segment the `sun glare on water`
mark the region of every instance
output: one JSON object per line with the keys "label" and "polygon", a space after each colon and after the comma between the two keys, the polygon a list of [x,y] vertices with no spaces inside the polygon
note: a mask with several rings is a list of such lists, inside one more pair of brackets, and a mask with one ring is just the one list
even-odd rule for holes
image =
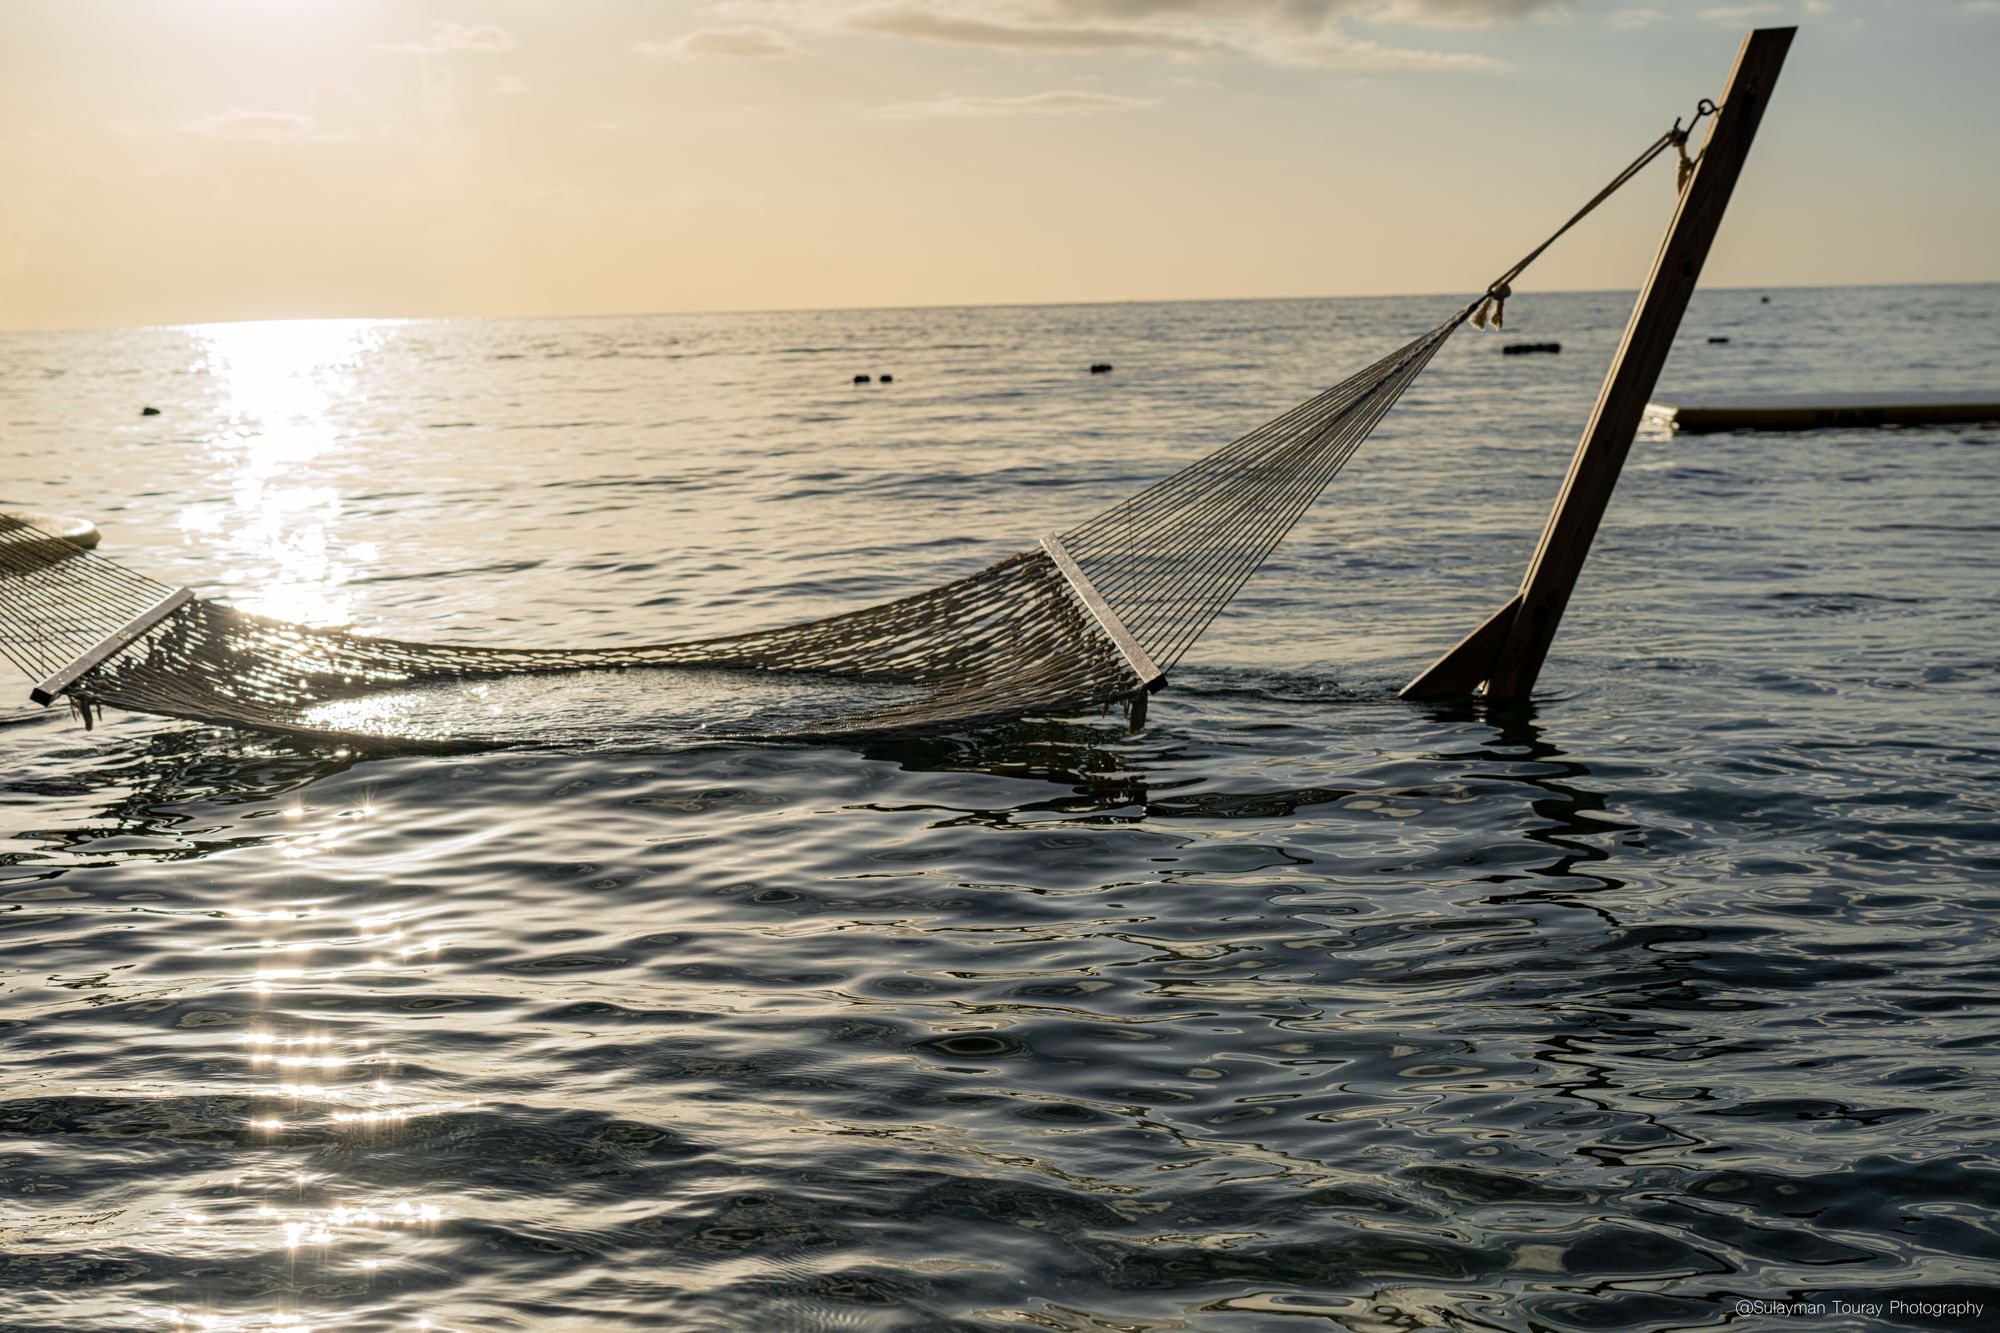
{"label": "sun glare on water", "polygon": [[327,456],[357,444],[336,425],[363,392],[356,373],[391,337],[395,322],[359,320],[301,320],[194,326],[191,330],[197,371],[210,377],[223,429],[209,442],[215,469],[211,494],[181,509],[182,534],[226,559],[232,602],[250,611],[311,625],[341,624],[351,620],[352,599],[347,587],[357,568],[376,557],[372,543],[343,543],[338,526],[343,511],[341,490],[328,482]]}

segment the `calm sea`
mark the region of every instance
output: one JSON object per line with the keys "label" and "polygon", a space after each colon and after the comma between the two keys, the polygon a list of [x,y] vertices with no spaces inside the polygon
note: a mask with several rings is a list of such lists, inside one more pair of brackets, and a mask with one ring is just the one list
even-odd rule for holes
{"label": "calm sea", "polygon": [[[1522,294],[1503,336],[1463,331],[1180,672],[1137,737],[1094,715],[865,749],[681,746],[634,724],[643,696],[508,689],[489,704],[538,743],[459,758],[361,759],[127,715],[96,730],[0,702],[0,1325],[21,1330],[755,1329],[1348,1330],[1797,1327],[1739,1302],[1818,1302],[1813,1328],[1974,1327],[2000,1318],[2000,941],[2000,428],[1641,437],[1531,712],[1398,703],[1394,689],[1512,591],[1558,483],[1631,298]],[[274,324],[0,336],[0,500],[93,516],[121,561],[266,613],[414,638],[517,644],[637,643],[795,620],[922,588],[1024,547],[1256,423],[1443,316],[1449,298],[548,320]],[[2000,287],[1704,292],[1688,316],[1664,391],[2000,384]],[[1560,339],[1560,356],[1502,357],[1509,338]],[[1980,1303],[1983,1314],[1897,1311],[1890,1304]]]}

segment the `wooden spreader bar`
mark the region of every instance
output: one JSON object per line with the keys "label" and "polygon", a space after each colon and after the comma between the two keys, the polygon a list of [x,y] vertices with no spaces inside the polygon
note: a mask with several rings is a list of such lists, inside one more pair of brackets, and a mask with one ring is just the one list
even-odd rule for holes
{"label": "wooden spreader bar", "polygon": [[123,650],[194,598],[193,590],[184,587],[167,595],[61,669],[46,678],[31,690],[31,698],[37,703],[47,707],[80,677]]}
{"label": "wooden spreader bar", "polygon": [[1151,693],[1165,686],[1166,676],[1131,634],[1063,545],[1059,536],[1051,534],[1042,538],[1040,543],[1064,577],[1072,592],[1118,649],[1140,680],[1144,692]]}

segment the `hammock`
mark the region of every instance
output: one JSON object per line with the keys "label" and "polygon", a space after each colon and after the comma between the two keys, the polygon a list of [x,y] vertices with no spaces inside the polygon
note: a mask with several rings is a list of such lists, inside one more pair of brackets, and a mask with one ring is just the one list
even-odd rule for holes
{"label": "hammock", "polygon": [[1549,238],[1452,317],[1273,420],[1084,522],[956,582],[877,606],[773,630],[647,646],[580,649],[505,648],[413,643],[259,617],[177,589],[18,520],[0,522],[0,651],[39,683],[30,694],[43,705],[65,697],[87,725],[111,707],[366,749],[457,750],[489,744],[474,738],[397,737],[327,725],[327,704],[427,683],[518,674],[647,668],[698,668],[792,674],[805,692],[815,676],[901,687],[881,702],[794,717],[779,727],[727,733],[739,739],[847,739],[956,730],[1013,718],[1123,704],[1137,729],[1147,700],[1460,325],[1499,325],[1510,283],[1555,240],[1654,157],[1688,137],[1678,122]]}

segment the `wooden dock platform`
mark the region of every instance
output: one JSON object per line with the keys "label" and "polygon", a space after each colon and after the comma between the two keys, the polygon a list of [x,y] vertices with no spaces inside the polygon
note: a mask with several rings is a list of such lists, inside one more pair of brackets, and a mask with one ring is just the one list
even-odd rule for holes
{"label": "wooden dock platform", "polygon": [[1797,430],[1833,427],[1870,427],[1887,425],[2000,422],[2000,391],[1951,391],[1933,392],[1890,390],[1854,393],[1768,394],[1649,402],[1646,417],[1686,433],[1730,430]]}

